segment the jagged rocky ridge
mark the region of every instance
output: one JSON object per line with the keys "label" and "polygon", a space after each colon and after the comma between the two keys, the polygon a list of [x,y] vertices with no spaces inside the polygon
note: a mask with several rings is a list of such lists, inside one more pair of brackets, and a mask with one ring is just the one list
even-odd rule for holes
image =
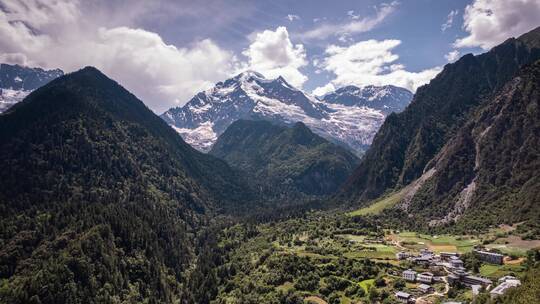
{"label": "jagged rocky ridge", "polygon": [[299,122],[290,127],[275,125],[267,121],[258,121],[238,120],[229,126],[225,132],[218,138],[210,153],[227,161],[230,165],[239,169],[255,184],[254,188],[259,189],[263,197],[271,199],[277,199],[281,202],[307,197],[321,196],[334,194],[357,164],[358,158],[346,149],[334,144],[315,134],[305,124]]}
{"label": "jagged rocky ridge", "polygon": [[391,85],[379,86],[368,85],[362,88],[354,86],[348,86],[340,88],[333,92],[324,95],[320,99],[328,103],[349,106],[365,107],[381,111],[382,112],[387,115],[393,112],[398,113],[405,109],[412,99],[413,95],[411,92],[405,89]]}
{"label": "jagged rocky ridge", "polygon": [[173,108],[160,115],[163,119],[177,130],[188,143],[203,151],[209,151],[212,145],[231,123],[239,119],[260,119],[282,124],[293,124],[299,121],[305,124],[316,133],[332,141],[349,147],[358,152],[362,152],[371,142],[374,135],[384,120],[387,114],[393,111],[400,112],[409,102],[413,94],[405,89],[391,86],[358,88],[354,87],[346,87],[319,99],[293,87],[281,77],[274,79],[267,79],[261,74],[251,71],[247,71],[223,82],[219,82],[212,88],[198,94],[182,107]]}
{"label": "jagged rocky ridge", "polygon": [[63,71],[59,69],[49,70],[45,70],[38,68],[25,67],[18,65],[0,64],[0,113],[4,112],[16,103],[22,101],[29,93],[54,79],[63,75]]}

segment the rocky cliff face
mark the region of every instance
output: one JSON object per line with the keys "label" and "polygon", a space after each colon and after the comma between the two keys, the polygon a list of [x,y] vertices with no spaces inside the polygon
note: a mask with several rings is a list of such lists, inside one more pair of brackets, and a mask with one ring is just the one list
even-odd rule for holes
{"label": "rocky cliff face", "polygon": [[540,200],[540,116],[540,60],[534,64],[526,67],[493,96],[488,97],[467,121],[443,147],[433,160],[427,165],[426,170],[433,173],[422,185],[403,209],[414,216],[428,219],[431,226],[449,224],[456,221],[464,223],[472,228],[501,223],[511,223],[530,220],[537,221],[540,217],[540,210],[538,204]]}

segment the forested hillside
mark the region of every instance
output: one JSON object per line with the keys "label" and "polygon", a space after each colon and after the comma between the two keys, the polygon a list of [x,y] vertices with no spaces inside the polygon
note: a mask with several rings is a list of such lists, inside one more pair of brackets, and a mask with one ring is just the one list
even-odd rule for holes
{"label": "forested hillside", "polygon": [[333,194],[345,180],[357,163],[358,159],[354,154],[343,148],[334,144],[315,134],[306,126],[300,122],[291,127],[275,125],[267,121],[257,121],[239,120],[232,124],[218,139],[210,153],[227,161],[230,165],[243,171],[262,193],[266,197],[283,201],[310,196],[321,196]]}
{"label": "forested hillside", "polygon": [[183,299],[189,303],[204,302],[206,290],[193,290],[189,284],[205,284],[198,273],[205,262],[204,256],[196,259],[204,250],[208,239],[205,230],[208,214],[241,206],[244,199],[251,199],[250,194],[237,175],[224,161],[198,152],[185,143],[176,133],[134,96],[94,68],[89,67],[59,78],[32,93],[23,101],[0,116],[0,186],[0,303],[79,303],[84,299],[85,303],[142,302],[174,302]]}
{"label": "forested hillside", "polygon": [[408,199],[404,199],[402,207],[417,218],[432,219],[430,225],[450,224],[457,220],[461,225],[472,229],[500,223],[515,223],[525,221],[537,224],[540,219],[539,203],[540,199],[540,114],[540,60],[534,64],[523,68],[518,75],[484,103],[447,143],[441,151],[427,167],[425,175],[430,175],[415,193],[410,193]]}
{"label": "forested hillside", "polygon": [[402,113],[390,115],[378,132],[371,146],[359,166],[344,187],[341,198],[355,203],[362,202],[375,198],[389,190],[407,185],[422,175],[428,163],[441,149],[444,145],[467,121],[471,114],[490,96],[516,75],[520,67],[531,63],[540,58],[540,27],[516,39],[512,38],[497,46],[487,53],[476,56],[469,54],[464,56],[455,63],[446,65],[443,71],[427,85],[418,89],[410,105]]}

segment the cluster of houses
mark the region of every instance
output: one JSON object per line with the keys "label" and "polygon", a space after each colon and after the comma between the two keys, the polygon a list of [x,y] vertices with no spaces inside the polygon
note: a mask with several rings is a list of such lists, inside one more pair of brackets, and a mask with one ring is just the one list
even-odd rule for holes
{"label": "cluster of houses", "polygon": [[398,252],[395,257],[399,260],[409,260],[415,265],[437,269],[438,268],[444,267],[448,269],[459,269],[464,270],[463,261],[459,257],[459,253],[449,252],[442,252],[437,255],[431,251],[427,249],[422,249],[419,255],[413,255],[406,252]]}
{"label": "cluster of houses", "polygon": [[426,272],[418,273],[417,272],[410,269],[405,271],[402,274],[402,276],[405,280],[413,282],[415,281],[426,284],[430,284],[434,282],[434,274],[430,272]]}
{"label": "cluster of houses", "polygon": [[[403,271],[402,276],[406,281],[413,282],[417,282],[422,283],[417,286],[417,289],[420,293],[425,294],[429,293],[434,292],[434,288],[427,284],[432,284],[435,280],[435,275],[430,272],[425,272],[419,273],[411,269]],[[396,293],[396,297],[400,302],[405,303],[415,302],[414,296],[410,294],[401,291]]]}
{"label": "cluster of houses", "polygon": [[[418,255],[414,255],[406,252],[398,252],[395,257],[399,260],[409,260],[415,265],[425,268],[429,267],[430,271],[437,272],[439,275],[429,272],[423,272],[419,273],[411,269],[406,270],[402,272],[402,276],[406,281],[422,283],[417,286],[417,291],[422,294],[433,293],[435,288],[429,285],[437,281],[443,281],[443,276],[446,275],[446,281],[451,285],[463,284],[469,286],[473,289],[473,293],[477,293],[482,288],[488,289],[494,284],[490,279],[472,275],[465,270],[464,265],[458,253],[450,252],[442,252],[438,255],[427,249],[422,249]],[[496,297],[505,293],[509,288],[519,286],[521,282],[514,277],[508,276],[499,280],[499,285],[494,288],[490,291],[491,297]],[[500,254],[486,251],[474,250],[474,254],[483,262],[494,264],[503,264],[504,260],[504,256]],[[414,303],[415,299],[413,295],[399,290],[395,295],[396,299],[403,303]]]}

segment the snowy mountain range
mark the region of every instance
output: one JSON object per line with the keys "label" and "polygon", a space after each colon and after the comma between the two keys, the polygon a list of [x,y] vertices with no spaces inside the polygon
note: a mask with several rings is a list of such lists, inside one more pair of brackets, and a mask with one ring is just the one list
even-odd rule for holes
{"label": "snowy mountain range", "polygon": [[359,88],[355,86],[348,86],[340,88],[333,92],[324,95],[321,99],[328,103],[336,104],[340,104],[348,106],[355,106],[366,107],[381,111],[386,114],[390,114],[392,112],[401,112],[411,101],[413,94],[409,91],[403,88],[389,85],[385,86],[377,86],[369,85],[362,88]]}
{"label": "snowy mountain range", "polygon": [[18,65],[0,64],[0,113],[5,111],[14,104],[24,99],[32,91],[44,85],[50,81],[64,74],[62,70],[58,69],[50,70],[45,70],[38,68],[25,67]]}
{"label": "snowy mountain range", "polygon": [[202,151],[209,151],[212,145],[231,123],[239,119],[262,119],[282,124],[291,124],[301,121],[316,133],[336,143],[347,146],[360,153],[370,144],[375,134],[389,113],[402,111],[412,98],[412,93],[405,89],[393,86],[369,86],[362,88],[348,86],[337,90],[320,98],[316,98],[290,85],[284,78],[268,79],[255,71],[247,71],[225,81],[217,83],[214,87],[198,94],[183,106],[170,109],[160,116],[175,129],[189,144]]}

